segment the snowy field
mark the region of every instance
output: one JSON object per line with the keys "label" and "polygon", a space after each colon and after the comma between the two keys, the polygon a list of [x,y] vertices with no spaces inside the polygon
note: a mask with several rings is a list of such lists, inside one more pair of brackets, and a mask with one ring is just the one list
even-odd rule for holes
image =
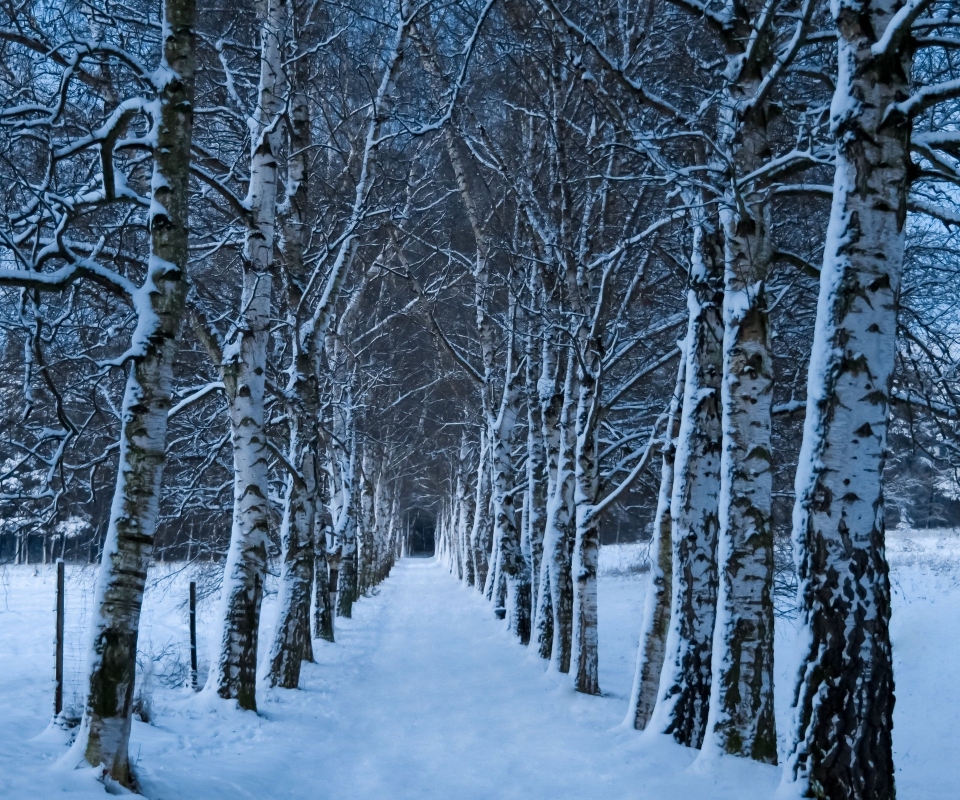
{"label": "snowy field", "polygon": [[[184,687],[189,659],[185,597],[193,571],[161,567],[153,572],[145,606],[141,651],[150,723],[134,722],[131,752],[145,795],[156,800],[310,798],[434,798],[441,800],[520,798],[643,798],[647,800],[748,800],[771,797],[780,778],[778,769],[728,758],[706,770],[694,762],[697,752],[623,728],[646,578],[643,546],[627,545],[602,550],[600,592],[601,698],[575,695],[564,676],[545,673],[541,662],[513,641],[478,595],[449,576],[434,560],[402,561],[376,596],[362,599],[352,620],[338,620],[338,644],[316,643],[318,663],[305,666],[301,691],[276,691],[260,700],[260,715],[236,712]],[[900,800],[956,800],[960,783],[960,765],[955,735],[960,717],[960,532],[891,533],[889,547],[895,593],[893,628],[898,688],[894,735]],[[53,700],[54,568],[0,566],[0,798],[15,800],[104,796],[91,770],[78,771],[64,758],[68,733],[49,725]],[[81,661],[95,570],[68,567],[67,706],[79,704]],[[778,724],[785,731],[792,685],[792,624],[782,620],[778,628]],[[201,671],[210,659],[216,596],[204,596],[202,579],[198,617]],[[273,607],[266,605],[264,634],[273,626]]]}

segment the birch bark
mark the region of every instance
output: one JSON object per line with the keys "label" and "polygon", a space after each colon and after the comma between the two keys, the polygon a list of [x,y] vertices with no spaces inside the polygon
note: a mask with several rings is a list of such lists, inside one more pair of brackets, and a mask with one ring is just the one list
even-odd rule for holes
{"label": "birch bark", "polygon": [[490,487],[489,450],[487,431],[484,429],[481,433],[481,442],[478,463],[476,484],[477,483],[473,523],[470,535],[470,539],[474,565],[476,587],[482,594],[485,590],[489,568],[489,542],[491,523],[489,510],[490,506]]}
{"label": "birch bark", "polygon": [[575,488],[574,492],[575,514],[575,542],[571,569],[574,582],[572,646],[572,659],[575,666],[574,684],[577,691],[588,694],[599,694],[597,579],[599,548],[599,532],[597,516],[593,511],[599,492],[599,467],[597,459],[597,418],[599,411],[599,391],[601,350],[599,336],[588,336],[582,353],[575,429],[576,443]]}
{"label": "birch bark", "polygon": [[309,277],[304,261],[304,248],[308,234],[306,216],[308,180],[307,157],[311,143],[309,105],[305,90],[308,77],[305,58],[297,60],[291,80],[288,143],[286,199],[280,219],[281,241],[280,262],[286,277],[288,327],[292,334],[292,362],[285,394],[289,427],[288,459],[300,474],[288,476],[281,533],[282,558],[277,624],[268,658],[268,682],[275,687],[298,688],[302,661],[313,661],[310,617],[311,592],[314,580],[316,549],[314,539],[319,502],[320,442],[317,367],[318,357],[316,336],[309,332],[305,336],[298,313]]}
{"label": "birch bark", "polygon": [[[541,607],[544,613],[549,609],[552,618],[549,623],[551,644],[549,655],[552,668],[563,673],[569,673],[572,647],[573,605],[573,587],[571,569],[576,524],[574,503],[576,458],[574,408],[577,401],[575,356],[571,349],[568,354],[557,431],[557,464],[553,490],[547,506],[543,558],[541,570]],[[548,623],[540,621],[537,630],[543,632]],[[540,638],[540,648],[543,653],[544,638]]]}
{"label": "birch bark", "polygon": [[163,8],[164,20],[161,64],[154,77],[159,103],[150,213],[150,256],[146,278],[137,299],[140,316],[133,343],[133,356],[124,392],[118,473],[99,575],[90,655],[89,680],[84,716],[73,748],[90,764],[103,767],[104,774],[127,786],[135,785],[128,754],[139,623],[147,569],[152,553],[165,451],[167,414],[171,404],[172,372],[185,310],[188,252],[188,192],[193,114],[195,51],[194,34],[195,4],[192,0],[166,0]]}
{"label": "birch bark", "polygon": [[315,545],[314,594],[314,619],[313,628],[315,637],[331,642],[335,641],[334,625],[335,605],[331,598],[331,593],[336,591],[336,586],[332,586],[330,580],[330,562],[328,558],[327,543],[329,524],[325,521],[318,526]]}
{"label": "birch bark", "polygon": [[805,639],[794,710],[793,744],[785,770],[782,796],[891,800],[895,795],[891,729],[894,700],[893,667],[890,640],[890,583],[886,558],[882,480],[896,334],[897,304],[902,268],[909,171],[910,122],[894,106],[907,98],[912,65],[909,37],[891,49],[876,45],[903,4],[897,0],[838,0],[832,6],[838,37],[839,74],[830,116],[837,147],[833,200],[825,247],[813,347],[808,377],[806,421],[796,483],[793,535],[800,580],[799,597]]}
{"label": "birch bark", "polygon": [[[511,332],[502,396],[498,416],[489,422],[493,471],[493,497],[495,537],[498,546],[497,563],[505,593],[503,605],[508,621],[508,627],[525,645],[530,641],[530,575],[529,566],[522,551],[514,504],[515,476],[512,460],[513,441],[519,413],[519,372],[513,365],[513,337]],[[498,602],[501,591],[498,584]]]}
{"label": "birch bark", "polygon": [[465,433],[462,437],[458,463],[458,505],[456,522],[458,543],[464,568],[464,579],[468,585],[474,585],[476,578],[476,574],[472,548],[470,544],[469,524],[473,517],[472,500],[467,473],[467,466],[470,460],[471,450]]}
{"label": "birch bark", "polygon": [[646,594],[635,674],[628,715],[629,722],[636,730],[644,730],[649,722],[657,700],[661,673],[664,665],[668,633],[671,619],[673,543],[670,506],[674,480],[674,468],[686,363],[681,361],[676,387],[671,402],[662,453],[661,477],[656,511],[653,523],[653,535],[650,546],[651,562],[651,573]]}
{"label": "birch bark", "polygon": [[359,509],[357,524],[358,597],[364,595],[372,588],[375,563],[375,530],[376,526],[374,502],[373,469],[373,460],[368,447],[364,447],[361,463]]}
{"label": "birch bark", "polygon": [[671,507],[673,531],[673,557],[671,623],[667,640],[665,666],[661,676],[658,698],[648,729],[672,735],[677,742],[693,747],[701,746],[705,730],[710,692],[712,643],[716,612],[717,580],[716,550],[718,525],[721,434],[719,393],[721,373],[722,316],[722,260],[717,251],[716,232],[706,228],[706,221],[695,216],[690,285],[688,292],[689,324],[684,348],[685,378]]}
{"label": "birch bark", "polygon": [[541,431],[544,445],[546,485],[545,505],[543,511],[543,523],[544,529],[538,580],[536,613],[534,617],[538,652],[541,658],[551,659],[553,650],[554,620],[555,611],[553,594],[551,588],[551,570],[548,566],[551,555],[553,538],[551,516],[551,507],[556,490],[558,474],[561,428],[560,420],[563,416],[566,380],[561,383],[560,366],[556,348],[549,334],[544,335],[541,373],[537,385],[542,424]]}
{"label": "birch bark", "polygon": [[547,493],[546,465],[543,435],[543,413],[537,389],[538,379],[537,370],[539,363],[534,332],[532,326],[527,338],[525,371],[527,404],[527,447],[526,476],[527,488],[523,523],[525,531],[525,555],[529,560],[530,573],[532,577],[531,584],[530,612],[531,620],[535,619],[538,600],[539,575],[542,559],[545,524],[545,508]]}
{"label": "birch bark", "polygon": [[711,694],[703,756],[726,752],[769,763],[777,763],[773,684],[773,531],[771,519],[771,413],[773,363],[764,287],[773,253],[769,202],[763,186],[746,178],[764,165],[772,154],[767,133],[767,102],[755,102],[765,73],[774,57],[774,25],[765,24],[765,2],[744,3],[744,19],[734,24],[726,39],[734,54],[725,73],[728,81],[723,95],[719,138],[725,148],[725,191],[719,215],[724,238],[723,363],[721,394],[723,440],[720,473],[717,616],[713,642]]}
{"label": "birch bark", "polygon": [[223,630],[217,665],[208,682],[223,699],[236,699],[240,708],[256,710],[256,680],[259,620],[266,565],[266,548],[269,526],[268,452],[264,422],[265,374],[272,299],[272,260],[276,225],[278,117],[283,105],[282,43],[289,10],[286,0],[268,0],[261,35],[261,69],[257,108],[252,121],[253,136],[248,201],[255,223],[245,239],[241,328],[224,353],[223,375],[230,412],[234,462],[234,500],[233,525],[222,590]]}

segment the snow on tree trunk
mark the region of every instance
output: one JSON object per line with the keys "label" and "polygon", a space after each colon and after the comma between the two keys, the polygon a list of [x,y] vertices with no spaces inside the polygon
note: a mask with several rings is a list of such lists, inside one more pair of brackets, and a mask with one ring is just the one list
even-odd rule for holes
{"label": "snow on tree trunk", "polygon": [[661,478],[650,546],[650,577],[646,593],[634,682],[632,689],[628,715],[629,722],[637,731],[646,728],[656,704],[671,618],[673,545],[670,506],[674,477],[674,466],[686,363],[681,361],[676,388],[671,402],[662,453]]}
{"label": "snow on tree trunk", "polygon": [[505,383],[498,415],[490,424],[490,438],[492,443],[493,493],[495,536],[498,546],[498,563],[499,579],[503,584],[505,595],[504,602],[496,604],[506,609],[508,628],[525,644],[529,643],[531,622],[530,615],[530,567],[522,551],[521,540],[515,513],[515,472],[512,461],[512,448],[519,412],[519,370],[513,365],[512,346],[513,335],[511,331],[505,375]]}
{"label": "snow on tree trunk", "polygon": [[909,40],[889,49],[875,45],[902,4],[893,0],[846,0],[833,4],[838,36],[839,73],[830,119],[838,145],[833,200],[824,253],[814,339],[808,377],[806,421],[797,475],[793,533],[800,581],[799,597],[804,638],[794,717],[793,746],[784,772],[783,796],[889,800],[895,796],[891,730],[894,701],[893,667],[889,632],[890,588],[885,546],[882,480],[904,242],[904,229],[909,172],[910,123],[893,106],[907,98],[911,68]]}
{"label": "snow on tree trunk", "polygon": [[582,359],[576,420],[575,515],[575,544],[571,569],[574,583],[572,646],[572,657],[574,668],[574,685],[577,691],[588,694],[599,694],[598,649],[597,575],[599,552],[599,528],[594,506],[598,499],[599,487],[599,468],[597,454],[597,426],[600,361],[599,341],[588,341]]}
{"label": "snow on tree trunk", "polygon": [[248,201],[255,223],[246,237],[243,262],[242,323],[234,340],[225,348],[223,372],[230,412],[234,460],[234,496],[233,525],[223,584],[223,630],[217,667],[210,676],[218,694],[225,699],[236,699],[241,708],[255,710],[258,633],[263,582],[265,577],[269,520],[268,446],[264,422],[264,397],[268,339],[273,319],[271,270],[276,220],[278,126],[274,123],[283,106],[281,45],[288,12],[286,0],[269,0],[262,29],[261,69],[257,108],[252,125],[253,135]]}
{"label": "snow on tree trunk", "polygon": [[316,335],[304,334],[297,312],[302,303],[304,288],[310,278],[303,256],[308,233],[305,218],[308,195],[307,155],[311,143],[308,99],[304,91],[308,77],[305,59],[298,59],[291,81],[286,198],[280,218],[281,243],[280,252],[287,284],[288,325],[293,338],[292,361],[286,394],[290,433],[288,459],[299,474],[288,477],[281,534],[282,558],[277,623],[268,659],[268,681],[273,687],[298,688],[302,660],[313,661],[310,615],[311,594],[315,568],[316,550],[314,539],[319,498],[319,400],[315,365],[318,358]]}
{"label": "snow on tree trunk", "polygon": [[[773,364],[764,287],[772,252],[768,201],[760,186],[742,185],[740,179],[757,171],[771,155],[766,128],[767,106],[750,104],[760,86],[761,73],[756,63],[738,54],[726,73],[731,80],[723,96],[721,127],[727,151],[727,186],[719,214],[724,237],[723,362],[721,393],[723,443],[720,474],[717,617],[714,635],[710,707],[703,749],[705,758],[723,751],[772,764],[777,759],[773,685],[773,530],[771,516],[771,412]],[[773,54],[765,41],[769,33],[764,28],[752,50]],[[761,8],[750,9],[754,19],[761,19]]]}
{"label": "snow on tree trunk", "polygon": [[706,230],[704,220],[695,220],[691,283],[688,293],[689,324],[684,349],[685,379],[671,508],[674,550],[673,557],[671,620],[658,698],[648,729],[672,735],[681,744],[699,748],[704,737],[710,692],[712,640],[716,613],[717,580],[716,547],[717,542],[721,435],[719,386],[721,377],[722,305],[720,258],[716,252],[713,232]]}
{"label": "snow on tree trunk", "polygon": [[131,348],[133,356],[126,383],[122,412],[118,474],[100,568],[90,653],[89,682],[83,719],[74,747],[90,765],[102,766],[105,774],[125,785],[133,785],[128,753],[140,613],[148,565],[151,558],[156,526],[172,384],[172,371],[185,310],[188,239],[188,187],[193,114],[195,50],[194,45],[195,3],[191,0],[165,0],[162,62],[153,77],[159,100],[150,213],[150,255],[146,279],[135,300],[139,317]]}
{"label": "snow on tree trunk", "polygon": [[526,474],[527,490],[525,496],[523,525],[524,529],[525,557],[529,559],[531,582],[530,612],[531,620],[535,619],[537,607],[540,570],[542,559],[545,526],[547,487],[547,470],[543,434],[543,413],[537,389],[537,363],[534,331],[528,334],[526,355],[527,433],[527,449]]}
{"label": "snow on tree trunk", "polygon": [[489,556],[490,516],[489,512],[490,496],[490,476],[488,459],[489,447],[487,434],[485,430],[481,434],[480,453],[478,463],[476,497],[473,523],[470,535],[470,539],[473,556],[476,586],[481,593],[485,591],[489,567]]}
{"label": "snow on tree trunk", "polygon": [[[541,608],[546,610],[548,601],[551,614],[550,631],[551,646],[549,654],[552,668],[563,673],[569,672],[572,647],[573,607],[573,588],[571,566],[576,526],[574,505],[575,479],[575,453],[574,404],[576,400],[574,354],[570,351],[567,360],[562,404],[558,418],[559,431],[556,475],[552,492],[547,505],[541,584]],[[546,630],[542,620],[538,625],[538,636]],[[543,653],[543,637],[538,642],[540,652]]]}

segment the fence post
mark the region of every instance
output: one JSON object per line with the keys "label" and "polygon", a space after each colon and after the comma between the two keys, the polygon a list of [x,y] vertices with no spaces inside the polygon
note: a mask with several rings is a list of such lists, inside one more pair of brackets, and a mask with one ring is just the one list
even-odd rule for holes
{"label": "fence post", "polygon": [[56,612],[55,690],[55,716],[59,716],[63,709],[63,670],[64,648],[65,576],[65,565],[63,559],[57,559],[57,589]]}
{"label": "fence post", "polygon": [[189,619],[190,641],[191,667],[191,684],[193,689],[197,690],[197,675],[198,669],[197,656],[196,615],[196,583],[192,580],[189,585]]}

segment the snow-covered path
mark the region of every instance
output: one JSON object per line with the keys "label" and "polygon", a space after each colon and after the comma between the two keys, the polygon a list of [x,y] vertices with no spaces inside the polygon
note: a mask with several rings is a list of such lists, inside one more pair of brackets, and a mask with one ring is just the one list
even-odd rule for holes
{"label": "snow-covered path", "polygon": [[[645,575],[606,572],[599,581],[601,697],[585,697],[570,690],[568,677],[544,672],[544,664],[508,634],[476,591],[461,585],[434,560],[411,559],[400,562],[376,594],[357,603],[353,620],[338,620],[337,643],[315,642],[317,663],[305,665],[300,691],[261,692],[260,715],[229,709],[224,702],[154,682],[152,724],[134,722],[131,752],[146,795],[155,800],[228,800],[298,798],[314,800],[501,800],[619,800],[771,800],[780,770],[729,757],[706,772],[694,763],[697,753],[658,736],[649,740],[622,724],[632,672]],[[960,723],[960,673],[956,642],[960,640],[960,585],[956,576],[960,538],[903,539],[895,551],[895,608],[893,626],[898,682],[894,732],[900,797],[904,800],[944,800],[955,797],[960,768],[956,760],[953,732]],[[104,798],[92,770],[75,770],[64,758],[66,733],[47,726],[52,698],[53,568],[0,568],[0,799],[43,800],[53,797]],[[188,572],[159,568],[145,605],[141,649],[145,653],[171,652],[182,661],[186,634],[183,600]],[[793,628],[778,624],[778,720],[784,732],[792,684],[789,656]],[[72,567],[67,606],[88,604],[95,572]],[[201,603],[201,660],[212,646],[215,596]],[[267,607],[261,637],[271,629],[273,615]]]}
{"label": "snow-covered path", "polygon": [[[620,727],[632,670],[633,641],[644,583],[635,576],[601,582],[601,632],[603,697],[585,697],[570,690],[567,676],[544,673],[543,663],[513,640],[476,591],[460,584],[435,560],[408,559],[400,562],[375,596],[361,599],[351,620],[338,620],[336,645],[316,641],[318,663],[305,665],[300,691],[276,691],[260,698],[260,715],[238,712],[184,689],[154,688],[153,724],[134,723],[131,751],[145,795],[156,800],[270,800],[274,798],[492,800],[511,798],[643,798],[647,800],[716,800],[770,797],[779,775],[775,769],[732,760],[708,776],[687,770],[697,753],[664,740],[645,745],[635,731]],[[0,697],[0,798],[19,800],[57,796],[104,797],[90,770],[78,771],[61,759],[65,733],[53,728],[38,736],[49,715],[50,681],[28,665],[45,658],[49,632],[25,624],[12,632],[18,658],[0,661]],[[19,573],[30,582],[11,593],[11,621],[45,624],[52,601],[52,579]],[[145,611],[155,642],[178,633],[180,613],[168,598],[170,590]],[[22,691],[23,703],[13,702],[15,686]]]}
{"label": "snow-covered path", "polygon": [[737,764],[721,775],[699,776],[683,772],[696,754],[665,742],[656,745],[657,753],[644,752],[636,732],[618,728],[624,710],[624,697],[587,698],[570,691],[565,676],[544,676],[542,664],[509,638],[477,593],[456,583],[436,561],[411,559],[400,562],[377,596],[358,603],[353,620],[341,621],[336,646],[322,645],[298,692],[279,692],[262,705],[263,720],[235,714],[214,738],[201,718],[193,725],[179,724],[176,738],[159,727],[138,733],[143,744],[141,772],[148,794],[162,800],[190,797],[272,798],[277,797],[462,799],[529,798],[707,798],[743,797],[744,780],[768,797],[777,780],[776,770]]}

